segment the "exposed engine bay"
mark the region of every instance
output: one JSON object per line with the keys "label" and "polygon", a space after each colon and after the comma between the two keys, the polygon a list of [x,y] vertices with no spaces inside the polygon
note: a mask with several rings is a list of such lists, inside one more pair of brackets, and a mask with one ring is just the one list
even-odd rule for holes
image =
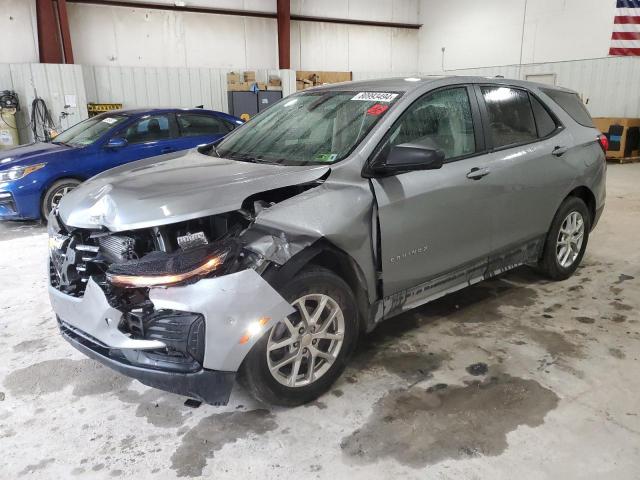
{"label": "exposed engine bay", "polygon": [[[52,287],[64,294],[79,298],[83,297],[90,279],[101,288],[110,306],[123,313],[117,329],[132,339],[159,340],[165,344],[163,348],[138,353],[134,363],[182,372],[196,371],[202,367],[204,359],[205,321],[200,313],[158,308],[150,298],[150,289],[189,285],[205,278],[231,274],[249,268],[260,274],[272,263],[277,268],[295,252],[283,238],[283,234],[270,234],[254,225],[257,215],[275,204],[323,183],[321,179],[311,183],[282,188],[248,198],[239,210],[157,227],[112,233],[105,229],[89,229],[68,227],[55,217],[50,219],[50,282]],[[61,322],[61,327],[71,333],[71,327]]]}

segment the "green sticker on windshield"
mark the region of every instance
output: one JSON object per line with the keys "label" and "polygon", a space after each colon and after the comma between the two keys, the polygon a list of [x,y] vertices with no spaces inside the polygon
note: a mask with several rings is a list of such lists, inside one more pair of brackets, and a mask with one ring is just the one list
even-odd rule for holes
{"label": "green sticker on windshield", "polygon": [[337,154],[318,154],[314,157],[316,161],[327,162],[332,162],[336,160],[337,156]]}

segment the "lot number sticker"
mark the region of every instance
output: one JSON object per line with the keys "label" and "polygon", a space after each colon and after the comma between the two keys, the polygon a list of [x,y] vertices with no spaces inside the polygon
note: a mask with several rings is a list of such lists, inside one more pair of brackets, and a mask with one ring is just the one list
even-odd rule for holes
{"label": "lot number sticker", "polygon": [[370,101],[383,102],[390,102],[398,96],[398,93],[376,92],[360,92],[350,100]]}

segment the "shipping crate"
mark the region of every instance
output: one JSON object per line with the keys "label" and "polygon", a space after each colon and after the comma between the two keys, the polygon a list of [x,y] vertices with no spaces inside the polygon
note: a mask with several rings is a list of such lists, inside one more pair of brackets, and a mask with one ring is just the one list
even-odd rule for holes
{"label": "shipping crate", "polygon": [[609,143],[609,147],[607,151],[607,159],[615,160],[620,159],[627,159],[640,156],[640,118],[625,118],[599,117],[593,119],[596,127],[607,136]]}

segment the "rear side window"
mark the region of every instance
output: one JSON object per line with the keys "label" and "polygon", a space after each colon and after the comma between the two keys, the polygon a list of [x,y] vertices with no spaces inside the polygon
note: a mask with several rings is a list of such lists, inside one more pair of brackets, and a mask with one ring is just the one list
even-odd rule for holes
{"label": "rear side window", "polygon": [[522,90],[499,86],[484,86],[481,90],[487,109],[489,120],[489,134],[492,142],[493,148],[497,148],[530,142],[538,138],[534,117],[528,93]]}
{"label": "rear side window", "polygon": [[230,131],[230,129],[226,123],[222,120],[212,116],[197,114],[178,114],[177,118],[180,130],[181,136],[195,136],[218,135],[224,135]]}
{"label": "rear side window", "polygon": [[542,138],[546,137],[556,130],[557,126],[556,122],[539,100],[532,96],[530,96],[532,106],[539,137]]}
{"label": "rear side window", "polygon": [[542,89],[542,91],[556,102],[566,113],[570,115],[572,119],[581,125],[588,127],[594,127],[592,119],[584,104],[577,94],[573,93],[550,89]]}
{"label": "rear side window", "polygon": [[124,135],[129,144],[152,142],[171,139],[169,119],[167,115],[164,115],[157,115],[145,117],[134,124],[128,127]]}

